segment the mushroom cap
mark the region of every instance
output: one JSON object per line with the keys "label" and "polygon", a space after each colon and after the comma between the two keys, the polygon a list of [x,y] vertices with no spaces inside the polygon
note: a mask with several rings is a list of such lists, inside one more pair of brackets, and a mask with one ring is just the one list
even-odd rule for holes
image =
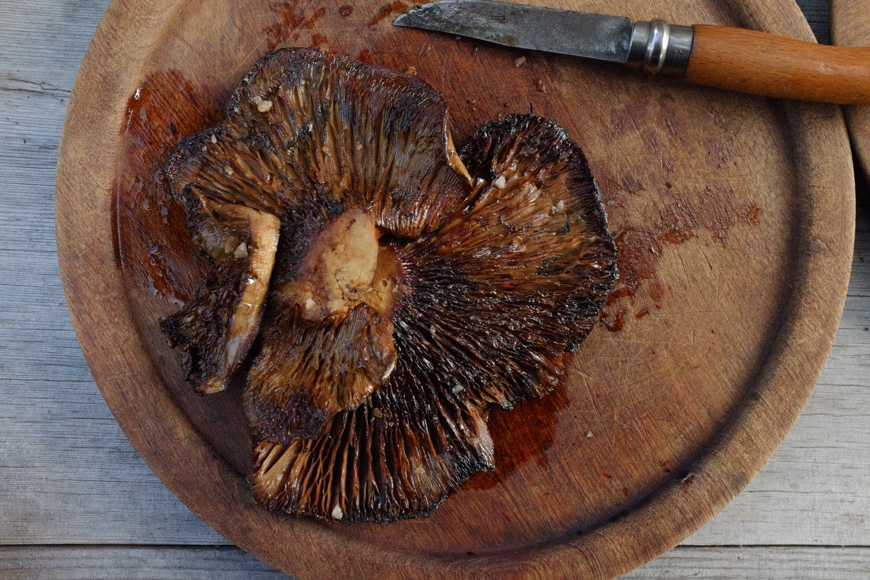
{"label": "mushroom cap", "polygon": [[[167,336],[200,363],[188,377],[193,384],[222,384],[240,365],[207,364],[252,350],[244,402],[252,433],[255,469],[250,477],[255,498],[268,508],[330,520],[386,522],[427,515],[476,471],[494,469],[493,447],[485,422],[491,403],[504,407],[549,393],[564,375],[564,353],[574,351],[594,326],[599,310],[617,276],[615,251],[598,191],[583,152],[557,124],[525,114],[482,126],[458,156],[450,137],[445,99],[421,80],[315,50],[286,49],[265,56],[245,78],[229,103],[225,123],[182,141],[166,165],[174,194],[185,206],[191,237],[215,263],[213,273],[183,311],[163,323]],[[269,287],[257,304],[258,324],[247,326],[244,344],[231,340],[238,311],[259,297],[240,290],[238,280],[255,270]],[[252,241],[260,215],[273,219],[276,250],[270,254]],[[234,250],[243,238],[254,244],[248,254]]]}

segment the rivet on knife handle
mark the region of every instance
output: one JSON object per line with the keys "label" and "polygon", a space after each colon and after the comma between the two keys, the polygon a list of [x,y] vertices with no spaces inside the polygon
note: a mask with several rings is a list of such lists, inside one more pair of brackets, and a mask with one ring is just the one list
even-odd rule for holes
{"label": "rivet on knife handle", "polygon": [[631,40],[627,63],[630,66],[640,67],[649,74],[661,73],[683,75],[688,67],[693,44],[694,32],[692,26],[683,26],[671,25],[663,20],[654,20],[647,22],[642,21],[633,23]]}

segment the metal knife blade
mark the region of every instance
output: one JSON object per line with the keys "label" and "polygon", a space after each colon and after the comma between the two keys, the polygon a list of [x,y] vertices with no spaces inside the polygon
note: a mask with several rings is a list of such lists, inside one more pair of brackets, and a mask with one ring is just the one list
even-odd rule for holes
{"label": "metal knife blade", "polygon": [[431,30],[469,37],[507,46],[623,63],[627,62],[631,45],[632,25],[628,18],[615,16],[545,8],[485,0],[442,0],[414,8],[397,18],[393,25]]}

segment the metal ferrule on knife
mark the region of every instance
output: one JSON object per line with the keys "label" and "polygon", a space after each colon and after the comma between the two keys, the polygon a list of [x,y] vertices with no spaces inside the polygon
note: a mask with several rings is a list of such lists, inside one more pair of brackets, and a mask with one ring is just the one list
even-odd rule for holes
{"label": "metal ferrule on knife", "polygon": [[693,27],[689,26],[670,25],[663,20],[658,19],[650,21],[639,21],[632,24],[632,32],[628,57],[627,65],[640,68],[650,74],[664,73],[680,75],[684,74],[688,66],[693,44],[694,34]]}

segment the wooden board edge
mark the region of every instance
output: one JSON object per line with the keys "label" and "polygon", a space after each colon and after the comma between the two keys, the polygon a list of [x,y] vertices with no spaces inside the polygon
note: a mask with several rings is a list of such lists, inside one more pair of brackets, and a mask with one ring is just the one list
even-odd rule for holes
{"label": "wooden board edge", "polygon": [[[797,313],[788,323],[791,331],[773,346],[769,366],[759,370],[759,397],[749,399],[719,439],[740,463],[725,465],[722,452],[700,459],[687,481],[675,481],[644,506],[585,536],[514,552],[489,554],[465,559],[376,551],[364,544],[337,542],[326,527],[308,522],[290,522],[262,511],[250,501],[244,485],[169,401],[167,391],[155,389],[144,402],[124,395],[143,381],[161,383],[131,321],[113,249],[104,242],[111,235],[112,174],[93,169],[114,166],[126,98],[136,88],[143,59],[131,52],[112,52],[110,42],[122,23],[138,18],[141,46],[152,46],[160,39],[161,27],[184,2],[180,0],[152,0],[147,4],[116,0],[110,6],[86,56],[70,101],[59,157],[56,206],[59,260],[73,324],[94,377],[128,437],[156,473],[191,509],[234,543],[274,566],[303,577],[345,576],[351,560],[361,575],[383,575],[386,570],[405,577],[463,577],[476,574],[522,577],[545,574],[551,577],[610,577],[640,565],[671,547],[708,520],[740,491],[772,454],[800,412],[822,368],[834,336],[845,299],[854,233],[854,183],[850,202],[834,208],[830,202],[843,193],[838,183],[819,183],[820,176],[841,175],[851,168],[842,117],[826,105],[783,105],[803,138],[813,136],[813,145],[798,153],[813,186],[801,192],[809,209],[805,226],[806,244],[795,252],[810,273],[792,293]],[[162,419],[161,441],[154,441],[153,433],[126,417],[144,417],[153,410],[170,408],[175,411]],[[171,468],[178,460],[201,466],[197,489],[178,478]],[[813,285],[830,279],[843,280],[835,296],[813,294]],[[643,551],[612,553],[614,544],[627,549],[626,538],[647,538]],[[84,94],[79,87],[98,78],[104,89],[100,94]],[[229,514],[222,508],[228,501],[245,506],[243,514]],[[123,336],[100,336],[101,329],[123,327]],[[716,499],[711,508],[699,508],[705,495]],[[786,369],[783,361],[794,357],[800,364]],[[80,196],[81,185],[87,184],[92,196]],[[74,151],[89,151],[88,160],[77,158]],[[155,444],[176,442],[156,452]],[[852,226],[841,217],[852,215]]]}
{"label": "wooden board edge", "polygon": [[[839,46],[870,46],[870,5],[860,0],[830,0],[830,19],[831,39],[833,44]],[[854,152],[860,164],[865,176],[870,175],[870,107],[844,106],[846,119]]]}

